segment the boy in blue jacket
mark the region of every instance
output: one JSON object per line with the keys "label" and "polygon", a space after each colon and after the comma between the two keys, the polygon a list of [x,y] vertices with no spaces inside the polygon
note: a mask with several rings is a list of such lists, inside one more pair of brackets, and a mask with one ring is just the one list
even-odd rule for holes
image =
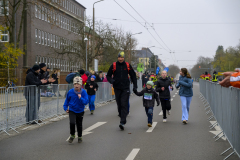
{"label": "boy in blue jacket", "polygon": [[68,142],[71,143],[72,143],[75,137],[75,125],[77,126],[78,136],[78,143],[81,143],[82,141],[82,124],[84,113],[85,105],[87,105],[88,101],[88,97],[87,93],[82,87],[82,78],[78,76],[74,78],[73,82],[74,86],[67,94],[65,102],[63,106],[64,110],[68,113],[69,113],[70,127],[70,136]]}

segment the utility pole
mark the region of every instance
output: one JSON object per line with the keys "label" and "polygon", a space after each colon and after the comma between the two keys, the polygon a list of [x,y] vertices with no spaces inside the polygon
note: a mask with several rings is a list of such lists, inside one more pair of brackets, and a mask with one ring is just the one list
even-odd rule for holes
{"label": "utility pole", "polygon": [[27,0],[23,0],[24,17],[23,28],[23,44],[24,48],[23,46],[23,51],[25,54],[23,56],[23,65],[24,67],[28,67],[27,56],[28,58],[27,49]]}

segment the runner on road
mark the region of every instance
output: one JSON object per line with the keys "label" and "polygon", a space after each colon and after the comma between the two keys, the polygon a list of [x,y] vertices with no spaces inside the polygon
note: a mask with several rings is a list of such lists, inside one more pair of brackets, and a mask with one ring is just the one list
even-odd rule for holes
{"label": "runner on road", "polygon": [[167,73],[166,71],[162,71],[161,76],[161,77],[157,82],[156,91],[159,92],[159,96],[161,103],[163,114],[163,121],[164,123],[167,122],[166,110],[168,113],[168,115],[170,115],[171,105],[171,100],[170,102],[171,98],[170,93],[169,86],[171,90],[172,89],[173,89],[171,82],[172,81],[168,78],[167,77]]}
{"label": "runner on road", "polygon": [[180,86],[180,90],[179,93],[182,104],[182,121],[185,125],[186,124],[188,123],[188,119],[189,115],[190,104],[192,100],[193,93],[192,86],[192,82],[191,77],[186,68],[181,68],[180,73],[180,75],[178,83],[176,87],[179,88]]}
{"label": "runner on road", "polygon": [[[130,75],[132,83],[133,83],[133,89],[136,90],[137,90],[137,83],[136,74],[131,65],[128,63],[124,61],[125,56],[124,52],[119,52],[118,57],[118,61],[113,63],[110,67],[107,74],[107,80],[112,84],[114,89],[116,101],[117,103],[120,120],[120,124],[119,126],[121,130],[124,130],[124,125],[127,123],[126,118],[128,114],[128,103],[130,92],[130,82],[128,78],[128,74]],[[112,77],[113,74],[113,79]]]}
{"label": "runner on road", "polygon": [[154,84],[152,81],[148,81],[146,84],[146,88],[144,88],[141,92],[137,92],[137,90],[134,90],[134,93],[138,96],[143,96],[143,105],[145,108],[146,113],[148,117],[148,127],[152,127],[153,111],[153,110],[155,103],[155,99],[157,102],[157,106],[159,106],[160,102],[159,103],[159,98],[157,92],[152,88]]}

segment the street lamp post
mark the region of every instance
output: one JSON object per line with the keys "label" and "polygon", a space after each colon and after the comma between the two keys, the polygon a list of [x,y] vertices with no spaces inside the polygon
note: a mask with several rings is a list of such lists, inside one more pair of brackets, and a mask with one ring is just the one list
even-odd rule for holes
{"label": "street lamp post", "polygon": [[[142,32],[138,32],[140,33],[131,34],[130,37],[130,42],[131,40],[131,38],[133,35],[142,34]],[[130,52],[129,61],[131,64],[131,48],[130,46]],[[131,46],[131,42],[130,43]]]}
{"label": "street lamp post", "polygon": [[86,72],[87,70],[87,46],[88,38],[85,38],[84,40],[86,44]]}
{"label": "street lamp post", "polygon": [[92,52],[94,56],[95,47],[95,43],[94,41],[95,35],[95,10],[94,6],[95,4],[100,2],[105,0],[100,0],[98,1],[93,3],[93,28],[92,41],[92,43],[93,47]]}

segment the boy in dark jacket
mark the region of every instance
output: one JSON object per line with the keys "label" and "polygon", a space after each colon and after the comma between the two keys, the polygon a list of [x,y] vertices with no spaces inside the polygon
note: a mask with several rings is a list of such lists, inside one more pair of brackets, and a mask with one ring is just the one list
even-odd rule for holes
{"label": "boy in dark jacket", "polygon": [[82,78],[80,77],[75,77],[73,81],[74,86],[67,94],[65,102],[63,106],[63,108],[68,114],[69,112],[70,128],[70,136],[68,140],[69,143],[72,143],[75,137],[75,125],[76,123],[78,134],[78,143],[81,143],[82,141],[82,124],[84,113],[85,106],[88,102],[88,96],[86,92],[82,87]]}
{"label": "boy in dark jacket", "polygon": [[154,84],[153,83],[152,81],[149,81],[145,84],[148,86],[141,91],[142,92],[137,92],[137,90],[134,90],[134,93],[138,96],[143,96],[143,105],[145,108],[146,113],[148,117],[148,127],[152,127],[153,112],[153,108],[155,104],[155,99],[157,102],[157,106],[159,106],[159,104],[160,104],[158,95],[154,89],[152,88]]}
{"label": "boy in dark jacket", "polygon": [[171,82],[171,80],[167,77],[167,73],[166,71],[162,71],[160,79],[157,82],[156,91],[159,92],[159,97],[161,102],[163,113],[163,122],[167,122],[166,112],[167,110],[169,115],[170,115],[171,105],[170,101],[171,99],[170,91],[169,90],[169,86],[171,90],[172,89],[173,89]]}
{"label": "boy in dark jacket", "polygon": [[86,83],[86,86],[85,87],[87,90],[89,102],[89,108],[91,112],[91,115],[93,115],[95,108],[95,104],[94,104],[96,92],[98,89],[98,85],[95,81],[96,78],[93,74],[91,77],[91,81]]}

